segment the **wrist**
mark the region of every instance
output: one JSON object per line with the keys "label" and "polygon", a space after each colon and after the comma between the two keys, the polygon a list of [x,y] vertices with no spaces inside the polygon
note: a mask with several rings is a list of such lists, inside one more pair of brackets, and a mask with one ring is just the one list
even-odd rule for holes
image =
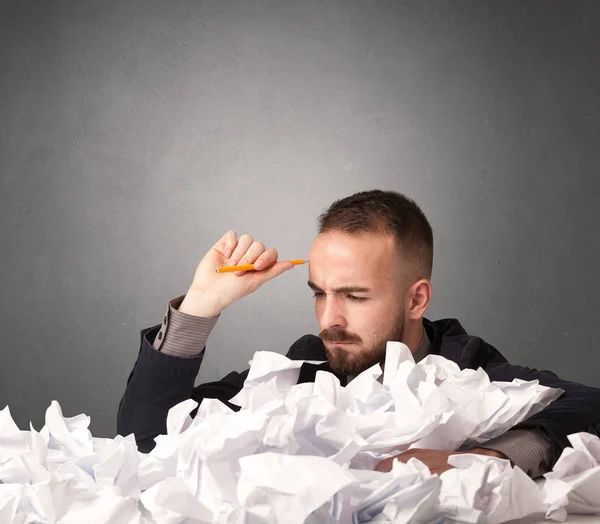
{"label": "wrist", "polygon": [[178,309],[179,312],[193,316],[208,318],[214,318],[220,315],[224,308],[215,300],[210,298],[210,295],[190,288],[184,299]]}
{"label": "wrist", "polygon": [[508,458],[502,453],[495,450],[482,448],[473,448],[469,450],[464,451],[467,453],[472,453],[489,456],[506,460],[508,460]]}

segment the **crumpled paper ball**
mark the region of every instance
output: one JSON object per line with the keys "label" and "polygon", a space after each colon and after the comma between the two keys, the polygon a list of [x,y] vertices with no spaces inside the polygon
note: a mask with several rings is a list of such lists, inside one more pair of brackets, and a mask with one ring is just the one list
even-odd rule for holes
{"label": "crumpled paper ball", "polygon": [[246,384],[232,401],[243,408],[235,413],[218,400],[204,399],[194,419],[189,415],[198,405],[190,399],[169,410],[166,435],[157,436],[155,449],[147,455],[138,452],[133,436],[100,439],[91,437],[88,416],[64,417],[57,402],[52,402],[46,413],[46,424],[40,432],[18,430],[7,407],[0,412],[0,524],[6,523],[217,524],[292,524],[440,522],[495,523],[534,514],[562,521],[568,512],[600,512],[597,494],[600,490],[600,438],[585,433],[570,436],[573,447],[565,451],[542,487],[506,461],[468,453],[449,457],[454,468],[439,476],[431,474],[425,465],[413,458],[405,464],[395,460],[391,473],[372,471],[379,461],[413,447],[454,450],[466,442],[474,444],[493,438],[548,405],[562,393],[532,382],[491,383],[483,370],[460,370],[456,364],[438,356],[429,356],[416,365],[406,345],[389,342],[383,379],[379,365],[365,371],[343,389],[334,375],[318,371],[315,383],[296,384],[301,364],[276,353],[259,352],[254,355]]}

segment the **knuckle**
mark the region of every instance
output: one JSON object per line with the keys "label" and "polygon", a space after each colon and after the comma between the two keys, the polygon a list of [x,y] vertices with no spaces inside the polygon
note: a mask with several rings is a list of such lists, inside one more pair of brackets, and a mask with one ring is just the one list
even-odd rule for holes
{"label": "knuckle", "polygon": [[253,239],[251,235],[247,234],[243,234],[240,238],[239,240],[240,242],[242,241],[245,243],[250,243],[250,245],[253,241]]}
{"label": "knuckle", "polygon": [[265,251],[265,246],[262,242],[258,241],[256,241],[253,243],[253,247],[257,248],[255,249],[260,249],[261,251]]}

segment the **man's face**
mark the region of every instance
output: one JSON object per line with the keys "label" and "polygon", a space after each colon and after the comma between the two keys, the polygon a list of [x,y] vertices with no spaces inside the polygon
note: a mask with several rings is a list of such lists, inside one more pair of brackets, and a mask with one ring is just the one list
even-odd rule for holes
{"label": "man's face", "polygon": [[309,285],[315,294],[315,310],[321,331],[320,336],[324,343],[330,365],[336,371],[348,374],[357,374],[384,360],[387,340],[402,341],[404,328],[403,293],[400,259],[393,235],[367,233],[351,236],[338,232],[328,232],[319,235],[314,242],[310,254]]}

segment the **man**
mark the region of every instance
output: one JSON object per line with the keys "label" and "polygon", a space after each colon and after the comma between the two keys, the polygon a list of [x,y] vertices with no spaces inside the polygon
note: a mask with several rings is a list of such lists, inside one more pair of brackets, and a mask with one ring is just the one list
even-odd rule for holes
{"label": "man", "polygon": [[[515,378],[535,380],[546,386],[564,389],[564,394],[548,407],[500,436],[469,452],[506,458],[535,478],[552,468],[563,448],[569,445],[567,435],[578,432],[600,433],[600,390],[561,380],[554,373],[510,365],[496,349],[479,338],[468,335],[457,320],[449,319],[432,322],[423,317],[430,301],[433,252],[432,230],[423,212],[413,201],[398,193],[375,190],[356,194],[333,203],[320,218],[320,228],[310,252],[309,285],[314,292],[316,314],[321,330],[319,337],[306,335],[294,343],[286,355],[292,359],[327,361],[321,365],[303,364],[298,382],[313,381],[317,370],[324,369],[335,374],[344,385],[362,371],[384,360],[386,341],[401,341],[409,347],[416,362],[430,354],[438,354],[455,362],[462,368],[483,368],[492,380],[511,381]],[[226,307],[294,266],[289,262],[278,262],[278,252],[245,235],[239,237],[230,231],[208,251],[200,263],[187,294],[171,302],[162,324],[142,331],[140,352],[119,407],[117,426],[119,435],[134,433],[141,452],[152,450],[156,435],[166,432],[166,416],[170,408],[189,397],[201,403],[203,398],[217,398],[236,409],[229,401],[242,388],[247,372],[231,373],[219,381],[194,387],[208,337],[220,314]],[[453,450],[411,450],[396,457],[403,462],[414,456],[426,464],[433,473],[440,473],[450,468],[447,461]],[[215,267],[254,263],[256,271],[216,274]],[[389,458],[378,465],[379,470],[390,471],[392,462]]]}

